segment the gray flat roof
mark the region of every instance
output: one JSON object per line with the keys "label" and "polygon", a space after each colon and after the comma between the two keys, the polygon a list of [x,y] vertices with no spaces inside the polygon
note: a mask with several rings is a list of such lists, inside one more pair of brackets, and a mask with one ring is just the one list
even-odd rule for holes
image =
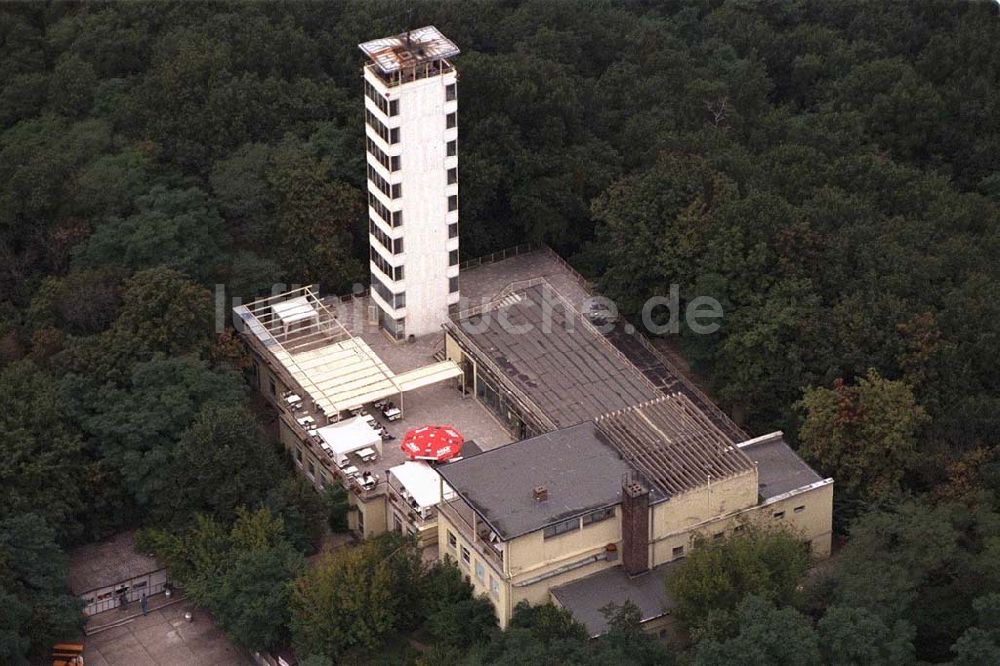
{"label": "gray flat roof", "polygon": [[503,372],[504,376],[548,417],[558,429],[589,420],[607,412],[650,400],[662,395],[651,382],[546,282],[514,293],[485,314],[468,317],[456,324],[471,342]]}
{"label": "gray flat roof", "polygon": [[676,568],[678,561],[659,566],[636,577],[629,577],[619,565],[550,590],[559,605],[570,611],[576,620],[585,626],[590,636],[595,637],[606,632],[609,624],[600,609],[610,603],[621,605],[628,599],[640,609],[642,623],[657,618],[670,611],[673,605],[666,592],[664,580]]}
{"label": "gray flat roof", "polygon": [[741,449],[758,465],[758,473],[759,495],[765,500],[822,480],[824,479],[804,462],[798,455],[784,440],[780,431],[740,444]]}
{"label": "gray flat roof", "polygon": [[[603,436],[591,421],[517,442],[436,468],[445,481],[505,540],[531,532],[565,519],[620,502],[623,474],[630,469],[614,448],[605,443]],[[542,501],[534,500],[534,489],[540,486],[546,487],[548,498]]]}
{"label": "gray flat roof", "polygon": [[135,531],[126,531],[100,541],[76,547],[69,552],[69,565],[68,584],[73,594],[80,594],[95,589],[112,585],[163,568],[154,557],[138,552],[135,546]]}

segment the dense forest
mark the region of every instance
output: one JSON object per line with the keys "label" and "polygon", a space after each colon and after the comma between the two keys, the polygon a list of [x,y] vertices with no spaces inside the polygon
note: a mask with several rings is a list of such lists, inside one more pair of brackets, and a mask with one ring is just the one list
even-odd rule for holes
{"label": "dense forest", "polygon": [[[16,3],[0,5],[0,624],[0,661],[15,663],[78,626],[77,608],[65,592],[64,549],[129,527],[155,527],[149,537],[181,562],[189,530],[213,530],[229,550],[240,538],[225,531],[262,515],[266,560],[232,556],[244,568],[212,575],[254,581],[261,570],[290,581],[329,507],[295,480],[243,386],[241,348],[230,333],[216,334],[215,285],[225,285],[225,297],[248,297],[277,283],[317,282],[329,294],[366,280],[363,126],[358,42],[433,23],[460,46],[461,247],[468,258],[528,240],[553,246],[637,321],[644,300],[678,285],[682,300],[711,295],[724,306],[723,327],[707,337],[685,330],[668,341],[685,355],[722,407],[754,434],[781,428],[817,468],[837,479],[836,522],[848,543],[825,572],[781,595],[767,584],[731,588],[718,622],[690,623],[696,651],[680,657],[708,664],[751,653],[770,663],[807,663],[781,649],[790,635],[813,647],[808,663],[1000,663],[1000,154],[1000,22],[996,3],[831,1],[477,1],[409,4],[360,1],[291,3]],[[586,649],[578,625],[523,608],[524,626],[486,635],[469,659],[513,664],[542,649],[549,664],[590,649],[590,658],[655,662],[668,657],[636,635],[625,608],[612,638]],[[439,660],[467,654],[467,637],[441,638]],[[368,642],[346,640],[335,647],[375,650],[369,631]],[[260,638],[251,624],[230,633]]]}

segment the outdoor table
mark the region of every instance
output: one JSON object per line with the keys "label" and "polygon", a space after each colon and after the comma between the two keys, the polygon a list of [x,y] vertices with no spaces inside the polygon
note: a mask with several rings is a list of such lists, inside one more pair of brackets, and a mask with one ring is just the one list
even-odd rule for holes
{"label": "outdoor table", "polygon": [[359,472],[358,468],[353,465],[349,465],[341,469],[342,473],[346,476],[351,477],[357,476]]}
{"label": "outdoor table", "polygon": [[384,412],[384,416],[390,421],[398,420],[401,416],[401,411],[397,408],[392,408],[388,409]]}
{"label": "outdoor table", "polygon": [[315,419],[311,416],[307,415],[296,420],[300,425],[304,427],[315,423]]}
{"label": "outdoor table", "polygon": [[290,404],[296,404],[301,402],[302,398],[298,395],[293,393],[285,397],[286,402]]}
{"label": "outdoor table", "polygon": [[377,459],[377,451],[370,447],[366,447],[357,451],[356,454],[360,457],[362,461],[368,462]]}

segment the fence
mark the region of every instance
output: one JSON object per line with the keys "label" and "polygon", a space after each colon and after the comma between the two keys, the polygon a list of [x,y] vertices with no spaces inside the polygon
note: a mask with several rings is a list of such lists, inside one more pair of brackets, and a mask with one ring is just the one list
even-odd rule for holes
{"label": "fence", "polygon": [[529,243],[523,243],[510,248],[506,248],[489,254],[462,262],[458,267],[462,270],[481,265],[493,263],[522,254],[526,254],[534,251],[539,248],[535,244]]}

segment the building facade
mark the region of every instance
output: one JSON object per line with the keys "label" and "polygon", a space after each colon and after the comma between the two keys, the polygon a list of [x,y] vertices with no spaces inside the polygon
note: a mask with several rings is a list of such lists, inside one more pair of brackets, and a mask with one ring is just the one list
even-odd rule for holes
{"label": "building facade", "polygon": [[396,339],[438,332],[448,318],[449,306],[459,302],[458,174],[457,139],[457,72],[450,61],[460,50],[431,25],[396,36],[370,41],[359,46],[368,59],[363,69],[368,181],[371,294],[380,326]]}

